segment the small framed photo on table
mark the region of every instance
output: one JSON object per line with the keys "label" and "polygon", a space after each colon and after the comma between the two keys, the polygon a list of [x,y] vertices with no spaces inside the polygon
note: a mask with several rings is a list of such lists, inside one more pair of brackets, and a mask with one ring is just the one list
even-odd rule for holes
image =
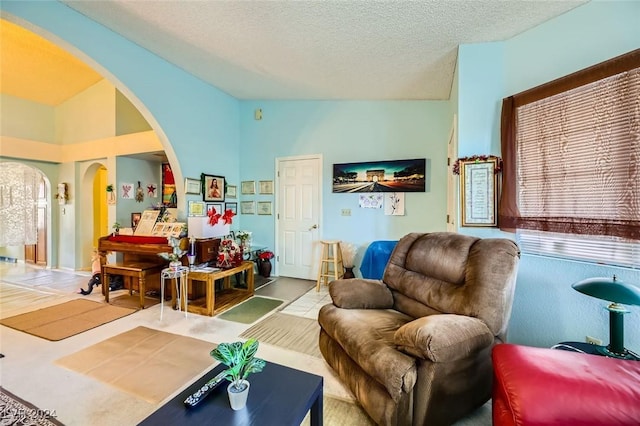
{"label": "small framed photo on table", "polygon": [[142,212],[133,212],[135,213],[131,213],[131,228],[135,231],[136,228],[142,217]]}

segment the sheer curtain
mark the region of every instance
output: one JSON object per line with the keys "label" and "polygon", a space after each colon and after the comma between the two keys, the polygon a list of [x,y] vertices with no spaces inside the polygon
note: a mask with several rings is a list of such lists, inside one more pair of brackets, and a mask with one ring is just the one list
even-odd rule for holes
{"label": "sheer curtain", "polygon": [[0,162],[0,247],[35,244],[37,236],[36,209],[38,195],[37,191],[40,174],[37,170],[21,164],[12,162]]}

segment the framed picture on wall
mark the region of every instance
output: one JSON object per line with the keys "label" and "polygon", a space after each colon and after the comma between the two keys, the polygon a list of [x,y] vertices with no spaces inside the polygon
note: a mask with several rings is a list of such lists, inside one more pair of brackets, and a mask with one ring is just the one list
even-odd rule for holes
{"label": "framed picture on wall", "polygon": [[251,214],[251,215],[255,214],[255,202],[253,201],[241,201],[240,205],[241,213],[242,214]]}
{"label": "framed picture on wall", "polygon": [[257,209],[258,215],[272,215],[272,202],[270,201],[259,201],[258,204]]}
{"label": "framed picture on wall", "polygon": [[173,173],[171,167],[169,163],[162,163],[162,202],[163,206],[170,208],[177,208],[177,197],[175,181]]}
{"label": "framed picture on wall", "polygon": [[490,227],[497,226],[497,176],[495,172],[497,165],[497,159],[490,159],[485,161],[472,160],[464,161],[460,161],[460,180],[461,212],[462,216],[461,225],[464,227]]}
{"label": "framed picture on wall", "polygon": [[235,199],[237,196],[237,189],[236,185],[227,185],[226,190],[226,197]]}
{"label": "framed picture on wall", "polygon": [[229,202],[225,203],[225,210],[231,210],[231,212],[237,215],[238,211],[237,210],[237,203],[235,202]]}
{"label": "framed picture on wall", "polygon": [[208,203],[206,204],[207,210],[206,215],[209,216],[212,214],[223,214],[223,204],[221,203]]}
{"label": "framed picture on wall", "polygon": [[201,177],[203,196],[203,201],[208,202],[224,201],[225,178],[221,176],[210,175],[206,174],[202,174]]}
{"label": "framed picture on wall", "polygon": [[187,194],[200,195],[201,193],[201,181],[197,179],[187,178],[185,178],[185,193]]}
{"label": "framed picture on wall", "polygon": [[273,194],[273,183],[272,179],[267,181],[259,181],[259,193],[262,194]]}
{"label": "framed picture on wall", "polygon": [[255,181],[242,181],[241,184],[241,193],[244,194],[255,194]]}

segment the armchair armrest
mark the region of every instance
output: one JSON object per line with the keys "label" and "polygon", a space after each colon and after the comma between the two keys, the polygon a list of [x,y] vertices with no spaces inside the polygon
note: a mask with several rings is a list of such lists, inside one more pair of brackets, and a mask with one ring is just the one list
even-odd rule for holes
{"label": "armchair armrest", "polygon": [[333,302],[337,307],[348,309],[388,309],[393,307],[393,297],[391,292],[387,286],[380,280],[364,279],[355,278],[353,279],[339,279],[331,282],[329,288],[329,292]]}
{"label": "armchair armrest", "polygon": [[492,344],[494,340],[494,335],[483,321],[472,317],[450,314],[438,314],[419,318],[400,327],[394,334],[394,342],[398,345],[400,350],[414,356],[436,362],[449,362],[464,358],[473,353]]}

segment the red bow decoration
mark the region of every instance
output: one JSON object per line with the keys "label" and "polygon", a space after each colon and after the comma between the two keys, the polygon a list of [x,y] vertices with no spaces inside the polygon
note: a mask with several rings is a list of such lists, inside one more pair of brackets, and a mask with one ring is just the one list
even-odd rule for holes
{"label": "red bow decoration", "polygon": [[234,214],[232,210],[228,209],[227,209],[222,217],[223,220],[225,224],[232,224],[232,219],[235,214]]}
{"label": "red bow decoration", "polygon": [[216,212],[216,209],[212,207],[208,212],[209,219],[208,221],[209,225],[214,226],[217,224],[221,216],[220,214]]}

